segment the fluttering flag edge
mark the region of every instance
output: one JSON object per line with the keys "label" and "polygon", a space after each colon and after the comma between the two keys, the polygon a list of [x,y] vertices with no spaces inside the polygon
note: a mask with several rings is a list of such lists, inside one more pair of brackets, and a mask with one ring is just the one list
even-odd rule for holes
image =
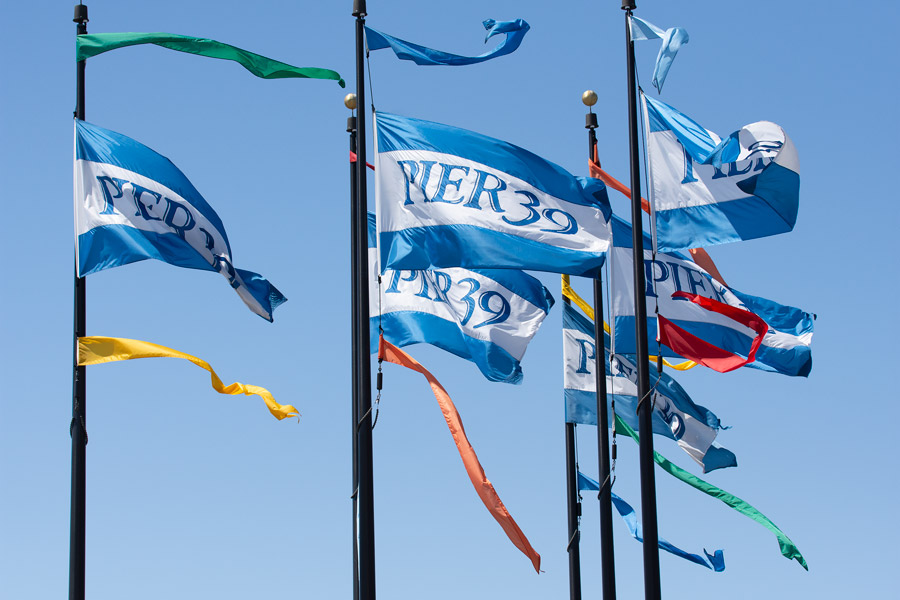
{"label": "fluttering flag edge", "polygon": [[139,340],[99,336],[78,337],[78,366],[88,366],[141,358],[178,358],[187,360],[210,373],[212,387],[219,393],[229,395],[258,395],[263,399],[271,414],[280,420],[290,417],[299,418],[300,414],[294,406],[278,404],[267,388],[235,382],[225,387],[220,378],[207,362],[188,354],[160,345]]}
{"label": "fluttering flag edge", "polygon": [[416,371],[424,376],[432,389],[461,457],[466,471],[477,493],[490,513],[501,526],[513,544],[530,559],[536,572],[540,573],[541,557],[534,549],[505,506],[491,483],[487,478],[475,452],[465,433],[461,418],[450,396],[436,378],[416,360],[406,353],[381,337],[379,341],[379,359]]}
{"label": "fluttering flag edge", "polygon": [[[688,472],[674,464],[659,453],[654,450],[654,461],[667,473],[704,493],[721,501],[738,512],[759,523],[771,531],[777,538],[781,554],[786,558],[796,560],[805,570],[809,570],[807,562],[791,539],[767,517],[754,507],[745,501],[719,488]],[[617,432],[629,435],[635,442],[639,444],[639,434],[635,431],[616,414],[615,428]]]}
{"label": "fluttering flag edge", "polygon": [[151,44],[181,52],[236,62],[256,76],[263,79],[304,78],[331,80],[336,80],[342,89],[346,86],[344,79],[334,70],[316,67],[298,67],[273,59],[212,39],[159,32],[148,33],[136,32],[119,32],[115,33],[87,34],[76,36],[76,61],[81,61],[108,51],[135,45]]}

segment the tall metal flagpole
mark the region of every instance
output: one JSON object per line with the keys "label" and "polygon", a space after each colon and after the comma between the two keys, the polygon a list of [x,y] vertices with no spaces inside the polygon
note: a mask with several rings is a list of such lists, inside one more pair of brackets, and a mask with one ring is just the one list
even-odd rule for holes
{"label": "tall metal flagpole", "polygon": [[[359,350],[358,312],[353,307],[351,320],[352,338],[351,352],[352,388],[351,410],[352,436],[352,495],[352,532],[353,600],[359,600],[359,558],[358,529],[358,488],[359,484],[358,439],[357,433],[359,420],[359,372],[356,368],[356,361]],[[358,255],[355,212],[358,193],[356,165],[359,161],[352,161],[350,168],[351,227],[351,252],[353,258]],[[355,155],[357,151],[357,117],[351,114],[347,121],[347,131],[349,135],[349,151]],[[345,106],[352,111],[357,108],[357,96],[351,93],[345,96],[344,101]],[[354,299],[357,295],[357,280],[355,270],[351,274],[351,294]]]}
{"label": "tall metal flagpole", "polygon": [[[606,370],[602,278],[602,273],[598,271],[594,284],[594,310],[595,372],[596,386],[598,453],[600,490],[598,494],[600,515],[601,561],[601,576],[602,596],[603,600],[616,600],[615,569],[612,518],[609,429],[608,403],[606,382],[607,376]],[[590,109],[597,101],[597,94],[590,89],[582,95],[583,103],[590,108],[586,118],[586,127],[589,132],[589,159],[592,159],[597,140],[595,130],[597,126],[597,117]]]}
{"label": "tall metal flagpole", "polygon": [[356,68],[357,90],[357,159],[356,163],[357,193],[351,216],[354,233],[355,252],[352,261],[355,285],[352,301],[358,330],[357,335],[356,370],[358,374],[358,418],[357,425],[358,487],[359,594],[360,600],[375,600],[375,581],[374,501],[372,425],[371,412],[371,363],[369,344],[369,304],[367,246],[367,213],[365,99],[365,66],[364,61],[366,0],[354,0],[352,16],[356,17]]}
{"label": "tall metal flagpole", "polygon": [[[78,338],[86,335],[86,292],[85,279],[78,276],[76,262],[74,282],[74,339],[72,420],[70,426],[72,445],[70,533],[69,600],[85,600],[85,549],[86,495],[86,447],[88,439],[86,428],[86,376],[85,367],[78,367]],[[75,118],[81,120],[85,119],[85,60],[76,62],[77,82]],[[76,35],[87,34],[88,10],[84,4],[75,5],[73,22],[77,23]]]}
{"label": "tall metal flagpole", "polygon": [[[575,438],[575,423],[565,422],[567,499],[568,517],[568,542],[567,549],[569,556],[569,576],[570,600],[581,600],[582,596],[581,589],[580,547],[579,518],[581,514],[581,505],[578,499],[578,489]],[[563,297],[566,305],[571,304],[570,299]]]}
{"label": "tall metal flagpole", "polygon": [[[568,535],[567,551],[569,555],[569,578],[570,600],[581,600],[582,596],[581,587],[580,545],[579,519],[581,515],[581,504],[579,500],[579,496],[576,451],[576,423],[565,422],[566,471]],[[567,306],[572,304],[568,297],[563,296],[563,301]],[[564,281],[568,282],[568,275],[563,275]]]}
{"label": "tall metal flagpole", "polygon": [[634,48],[630,29],[632,12],[636,6],[632,0],[622,0],[622,9],[626,11],[626,42],[628,101],[629,142],[630,152],[634,295],[636,334],[636,354],[639,404],[638,413],[640,436],[639,456],[641,487],[645,599],[650,600],[659,600],[661,596],[659,565],[657,515],[653,447],[652,420],[652,400],[650,396],[649,371],[649,358],[646,323],[646,294],[644,270],[641,196],[638,139],[637,96]]}

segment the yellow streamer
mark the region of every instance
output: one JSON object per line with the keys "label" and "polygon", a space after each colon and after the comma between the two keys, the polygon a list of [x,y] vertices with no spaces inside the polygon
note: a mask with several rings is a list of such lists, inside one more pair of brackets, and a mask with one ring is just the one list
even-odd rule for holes
{"label": "yellow streamer", "polygon": [[78,361],[79,367],[133,359],[158,357],[167,358],[178,358],[187,360],[209,372],[211,376],[211,385],[218,393],[232,395],[258,395],[263,399],[272,415],[281,420],[288,417],[299,417],[299,413],[294,406],[278,404],[268,390],[259,386],[234,383],[226,387],[209,364],[199,358],[156,344],[130,339],[94,336],[78,338]]}
{"label": "yellow streamer", "polygon": [[[562,275],[562,291],[563,295],[574,303],[593,321],[595,317],[593,308],[582,298],[577,294],[571,286],[568,275]],[[662,359],[665,365],[676,370],[683,371],[696,367],[698,363],[689,360],[676,364],[671,363],[666,359]],[[604,331],[610,335],[610,329],[608,324],[604,320]],[[652,355],[648,357],[651,362],[657,361],[657,356]]]}

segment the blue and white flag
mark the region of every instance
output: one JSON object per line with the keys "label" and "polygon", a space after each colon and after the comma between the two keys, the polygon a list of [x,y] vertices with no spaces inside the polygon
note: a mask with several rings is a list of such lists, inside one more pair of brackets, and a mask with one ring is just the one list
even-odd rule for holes
{"label": "blue and white flag", "polygon": [[701,247],[768,236],[791,231],[796,223],[799,201],[799,169],[797,152],[791,140],[780,126],[764,121],[750,124],[722,139],[672,107],[642,94],[645,104],[651,206],[655,214],[656,233],[659,250],[664,251]]}
{"label": "blue and white flag", "polygon": [[469,270],[461,268],[451,268],[436,270],[386,270],[378,283],[377,253],[375,246],[375,217],[369,212],[370,316],[371,352],[377,351],[379,327],[383,328],[385,339],[398,347],[419,343],[427,343],[475,363],[488,380],[519,384],[523,377],[520,362],[528,345],[555,301],[550,293],[537,279],[521,271],[507,270]]}
{"label": "blue and white flag", "polygon": [[689,41],[689,36],[687,31],[680,27],[675,27],[664,30],[642,19],[631,16],[630,21],[631,41],[638,41],[656,39],[661,39],[662,43],[656,60],[652,83],[660,93],[672,63],[681,47]]}
{"label": "blue and white flag", "polygon": [[455,127],[380,112],[376,114],[376,195],[381,269],[417,270],[450,267],[523,269],[592,276],[603,265],[610,238],[609,220],[611,213],[605,185],[598,180],[575,177],[558,166],[514,145]]}
{"label": "blue and white flag", "polygon": [[147,259],[155,259],[182,267],[220,272],[253,312],[270,321],[275,308],[287,299],[260,274],[234,268],[228,239],[221,220],[181,171],[166,158],[147,147],[119,133],[75,120],[75,217],[77,264],[80,277],[102,270]]}
{"label": "blue and white flag", "polygon": [[[707,472],[720,468],[737,466],[735,455],[715,442],[718,431],[722,427],[716,415],[704,407],[695,404],[681,386],[669,375],[651,370],[650,375],[654,408],[652,419],[654,433],[675,440],[681,448]],[[565,305],[563,319],[564,361],[564,393],[566,404],[566,422],[597,425],[594,325],[570,305]],[[616,413],[636,431],[639,427],[637,412],[637,374],[633,356],[617,354],[611,356],[607,348],[605,352],[607,375],[607,398],[616,400]],[[604,333],[605,345],[609,346],[609,336]]]}
{"label": "blue and white flag", "polygon": [[[769,327],[752,362],[747,367],[794,376],[808,376],[812,365],[811,346],[815,316],[800,309],[743,293],[720,282],[685,255],[676,252],[660,253],[653,259],[649,238],[644,235],[644,267],[648,318],[647,327],[649,340],[656,340],[658,323],[652,316],[658,304],[659,314],[710,344],[742,356],[747,356],[755,332],[722,315],[705,310],[695,303],[671,297],[676,292],[685,292],[705,297],[752,312],[764,320]],[[615,215],[612,222],[614,246],[610,253],[609,265],[612,294],[612,325],[615,353],[631,354],[636,352],[633,289],[632,235],[630,225]],[[680,356],[661,344],[659,348],[651,341],[650,351],[668,357]]]}
{"label": "blue and white flag", "polygon": [[[688,552],[677,547],[661,537],[658,537],[658,547],[663,550],[682,558],[718,572],[724,571],[725,567],[723,550],[716,550],[712,555],[704,549],[705,559],[699,555]],[[632,537],[643,544],[642,527],[633,508],[624,500],[614,493],[610,491],[612,503],[628,528]],[[598,482],[578,471],[578,483],[580,491],[599,491],[600,487]]]}
{"label": "blue and white flag", "polygon": [[462,56],[434,49],[409,42],[378,31],[366,26],[366,41],[368,50],[376,50],[390,47],[399,59],[414,61],[417,65],[432,66],[459,66],[475,64],[514,52],[519,46],[530,27],[522,18],[514,21],[502,21],[498,22],[492,19],[483,21],[484,27],[487,31],[485,43],[492,37],[496,35],[505,34],[505,39],[492,50],[478,56]]}

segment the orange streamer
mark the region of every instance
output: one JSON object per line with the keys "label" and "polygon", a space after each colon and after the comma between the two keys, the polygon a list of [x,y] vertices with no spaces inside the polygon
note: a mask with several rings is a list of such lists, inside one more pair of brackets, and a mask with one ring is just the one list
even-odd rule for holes
{"label": "orange streamer", "polygon": [[433,375],[412,357],[380,337],[379,344],[379,359],[384,360],[420,373],[427,379],[437,400],[458,450],[466,471],[477,493],[488,510],[501,526],[513,544],[531,560],[536,572],[540,573],[540,556],[533,548],[499,497],[491,483],[487,478],[474,450],[465,433],[461,418],[448,393]]}
{"label": "orange streamer", "polygon": [[[594,159],[589,161],[589,172],[591,177],[601,180],[609,187],[617,191],[630,198],[631,196],[631,190],[602,169],[598,157],[598,152],[596,144],[594,147]],[[650,208],[649,203],[643,196],[641,199],[642,208],[644,212],[650,213]]]}

